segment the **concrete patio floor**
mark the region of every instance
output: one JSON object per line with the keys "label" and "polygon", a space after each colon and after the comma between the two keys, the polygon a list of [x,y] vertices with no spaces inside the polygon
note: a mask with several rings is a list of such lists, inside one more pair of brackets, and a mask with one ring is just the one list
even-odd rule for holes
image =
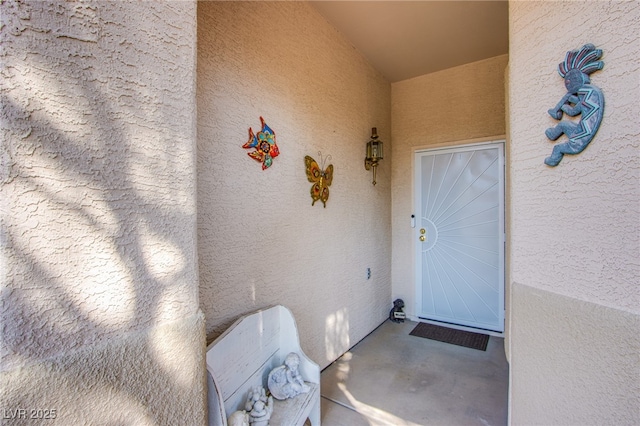
{"label": "concrete patio floor", "polygon": [[508,364],[505,357],[504,339],[491,336],[486,352],[408,335],[417,323],[409,321],[398,323],[387,321],[321,373],[322,426],[392,425],[397,426],[436,425],[467,425],[498,426],[507,424],[508,374]]}

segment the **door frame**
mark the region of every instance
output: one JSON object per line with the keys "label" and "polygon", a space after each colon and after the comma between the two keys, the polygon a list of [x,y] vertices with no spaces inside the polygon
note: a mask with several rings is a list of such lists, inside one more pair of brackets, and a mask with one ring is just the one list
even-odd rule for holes
{"label": "door frame", "polygon": [[506,139],[503,135],[491,138],[476,141],[454,142],[431,146],[415,147],[412,151],[412,193],[413,217],[417,217],[418,203],[418,192],[422,190],[422,183],[419,178],[421,170],[418,161],[418,155],[424,153],[446,153],[464,151],[470,149],[480,149],[484,146],[497,146],[499,150],[499,172],[502,183],[499,187],[499,197],[503,207],[499,209],[498,216],[499,225],[502,230],[502,243],[499,247],[500,264],[499,273],[500,286],[499,305],[499,321],[502,325],[502,331],[497,331],[424,318],[419,316],[422,297],[422,275],[422,261],[418,243],[419,233],[418,228],[413,220],[411,234],[412,238],[411,247],[414,266],[413,282],[415,299],[414,303],[415,321],[430,323],[456,329],[465,330],[498,336],[504,336],[506,328],[505,320],[506,294],[506,191]]}

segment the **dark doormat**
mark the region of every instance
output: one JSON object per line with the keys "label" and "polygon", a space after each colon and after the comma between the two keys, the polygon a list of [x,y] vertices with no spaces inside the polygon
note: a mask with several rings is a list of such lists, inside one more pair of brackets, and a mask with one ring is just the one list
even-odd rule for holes
{"label": "dark doormat", "polygon": [[454,329],[449,328],[426,323],[419,323],[409,334],[411,335],[470,348],[485,351],[489,340],[489,335]]}

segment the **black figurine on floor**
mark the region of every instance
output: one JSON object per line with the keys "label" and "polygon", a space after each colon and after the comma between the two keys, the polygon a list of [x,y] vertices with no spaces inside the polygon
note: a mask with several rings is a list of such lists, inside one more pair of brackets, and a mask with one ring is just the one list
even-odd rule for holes
{"label": "black figurine on floor", "polygon": [[399,322],[404,322],[405,316],[403,309],[405,305],[403,299],[397,299],[393,302],[393,306],[394,305],[389,314],[389,319],[394,322],[401,323]]}

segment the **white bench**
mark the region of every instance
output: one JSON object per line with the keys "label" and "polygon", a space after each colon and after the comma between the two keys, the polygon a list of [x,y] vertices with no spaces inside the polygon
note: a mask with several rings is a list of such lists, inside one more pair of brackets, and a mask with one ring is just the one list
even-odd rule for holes
{"label": "white bench", "polygon": [[269,422],[269,426],[302,426],[308,418],[313,426],[320,426],[320,367],[305,355],[300,346],[296,324],[292,314],[287,308],[279,305],[240,318],[227,330],[208,346],[206,355],[208,391],[209,425],[218,426],[227,426],[227,419],[234,411],[243,410],[250,388],[260,385],[267,391],[267,376],[272,369],[283,364],[285,357],[293,351],[300,356],[299,372],[310,387],[310,391],[290,399],[279,401],[274,399],[274,410]]}

